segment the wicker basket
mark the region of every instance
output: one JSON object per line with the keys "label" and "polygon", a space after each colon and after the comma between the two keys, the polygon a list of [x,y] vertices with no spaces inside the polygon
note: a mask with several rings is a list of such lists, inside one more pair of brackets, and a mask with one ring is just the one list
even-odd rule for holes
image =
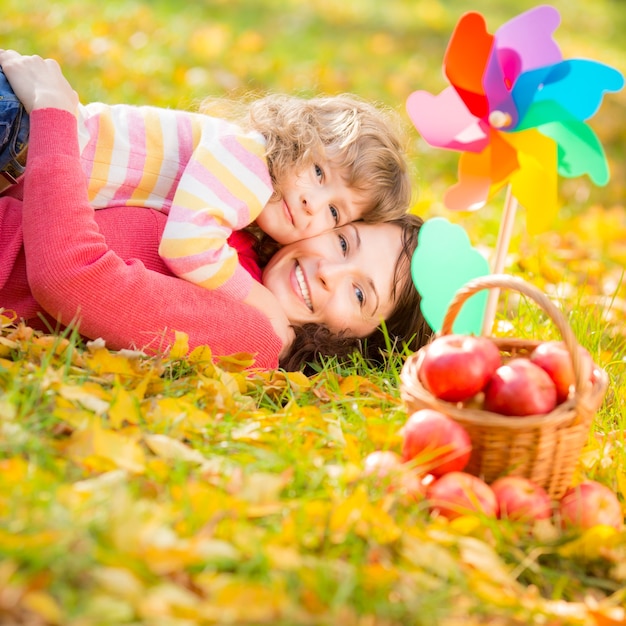
{"label": "wicker basket", "polygon": [[[472,454],[466,471],[478,476],[490,483],[500,476],[510,474],[523,476],[542,486],[552,498],[559,499],[570,484],[580,453],[588,438],[593,417],[603,401],[608,385],[608,375],[598,367],[594,368],[591,382],[584,380],[578,354],[578,345],[574,334],[560,310],[537,288],[516,277],[494,274],[470,281],[456,293],[449,307],[442,325],[441,335],[451,334],[453,323],[463,303],[476,292],[486,289],[507,289],[516,291],[535,301],[551,319],[559,330],[571,356],[576,377],[575,390],[569,399],[547,414],[525,417],[507,417],[494,413],[440,400],[428,392],[420,383],[418,373],[425,347],[408,357],[401,371],[401,394],[409,413],[425,408],[435,409],[446,414],[465,427],[472,441]],[[504,361],[517,356],[527,356],[542,342],[519,339],[492,338],[500,350]]]}

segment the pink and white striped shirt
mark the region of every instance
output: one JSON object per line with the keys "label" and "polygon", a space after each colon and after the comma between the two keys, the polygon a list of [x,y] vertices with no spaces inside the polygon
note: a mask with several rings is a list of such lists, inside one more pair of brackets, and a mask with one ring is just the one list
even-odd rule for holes
{"label": "pink and white striped shirt", "polygon": [[79,144],[83,169],[88,179],[89,198],[95,208],[125,205],[142,206],[164,212],[168,217],[159,251],[169,268],[180,277],[209,289],[218,289],[238,299],[246,298],[253,280],[239,264],[236,250],[228,245],[228,237],[254,221],[274,193],[264,153],[265,140],[258,132],[246,132],[230,122],[202,114],[155,107],[91,103],[79,106],[78,117]]}

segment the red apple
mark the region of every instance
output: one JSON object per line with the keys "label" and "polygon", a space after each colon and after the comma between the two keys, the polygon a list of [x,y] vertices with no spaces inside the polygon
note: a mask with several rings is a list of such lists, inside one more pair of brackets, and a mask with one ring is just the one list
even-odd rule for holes
{"label": "red apple", "polygon": [[525,358],[515,358],[498,368],[486,386],[484,404],[486,410],[509,416],[525,416],[549,413],[554,409],[557,403],[557,397],[556,386],[548,374],[542,368]]}
{"label": "red apple", "polygon": [[390,450],[379,450],[368,454],[364,461],[364,474],[376,476],[380,478],[384,478],[397,471],[402,467],[402,459],[400,455]]}
{"label": "red apple", "polygon": [[[557,402],[562,403],[568,398],[571,388],[575,383],[575,376],[570,354],[565,343],[561,341],[551,341],[540,344],[530,355],[530,360],[544,369],[550,376],[556,385],[557,393]],[[589,352],[583,346],[578,346],[579,357],[584,381],[590,381],[594,367],[594,362]]]}
{"label": "red apple", "polygon": [[459,516],[474,513],[481,513],[490,517],[496,517],[498,510],[497,498],[489,485],[479,478],[464,472],[451,472],[439,478],[426,488],[426,497],[429,502],[431,512],[436,512],[449,519],[453,519]]}
{"label": "red apple", "polygon": [[424,499],[426,487],[423,483],[423,477],[403,464],[402,457],[393,451],[373,451],[364,459],[364,475],[373,476],[385,481],[387,492],[396,494],[401,501],[408,503]]}
{"label": "red apple", "polygon": [[482,390],[493,373],[501,363],[499,348],[488,337],[457,335],[452,334],[438,337],[425,348],[419,371],[419,378],[426,389],[436,397],[447,401],[456,402],[467,400]]}
{"label": "red apple", "polygon": [[543,488],[525,477],[519,476],[504,476],[493,482],[491,486],[499,505],[499,517],[514,520],[530,521],[549,518],[553,512],[550,498]]}
{"label": "red apple", "polygon": [[573,526],[584,529],[588,529],[597,525],[609,525],[619,530],[623,527],[624,515],[622,507],[615,493],[605,485],[595,481],[587,480],[576,486],[570,487],[563,496],[559,504],[561,522],[564,527]]}
{"label": "red apple", "polygon": [[472,446],[470,438],[464,427],[443,413],[432,409],[421,409],[412,414],[408,419],[402,430],[403,441],[402,452],[402,457],[405,462],[414,460],[427,471],[437,476],[453,471],[461,471],[466,467],[470,457]]}

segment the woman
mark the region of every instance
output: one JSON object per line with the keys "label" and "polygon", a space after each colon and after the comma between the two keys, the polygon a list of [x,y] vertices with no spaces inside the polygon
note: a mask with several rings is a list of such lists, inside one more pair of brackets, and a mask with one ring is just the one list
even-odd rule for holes
{"label": "woman", "polygon": [[[357,346],[357,340],[376,334],[379,321],[386,318],[389,334],[408,340],[418,332],[421,341],[429,333],[419,313],[419,299],[410,282],[409,261],[416,242],[419,219],[406,217],[402,224],[350,225],[306,243],[298,242],[280,251],[266,267],[263,279],[291,312],[270,318],[258,310],[169,275],[158,255],[158,242],[165,222],[159,213],[131,207],[95,212],[89,204],[79,159],[74,110],[78,99],[54,62],[1,50],[0,63],[32,118],[28,167],[22,183],[11,188],[0,204],[0,306],[16,310],[20,317],[30,318],[42,311],[65,326],[79,318],[79,332],[89,338],[103,337],[112,349],[134,346],[159,350],[171,344],[176,330],[188,333],[190,346],[209,344],[216,355],[242,351],[255,353],[257,367],[272,368],[280,364],[291,369],[320,354],[344,354]],[[319,333],[331,342],[319,348]],[[338,332],[344,334],[342,345],[336,342]]]}

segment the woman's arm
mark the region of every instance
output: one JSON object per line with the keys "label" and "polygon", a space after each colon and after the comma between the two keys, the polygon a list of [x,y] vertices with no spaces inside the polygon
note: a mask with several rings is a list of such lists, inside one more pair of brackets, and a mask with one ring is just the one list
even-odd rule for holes
{"label": "woman's arm", "polygon": [[[41,306],[66,325],[78,316],[82,335],[92,338],[103,337],[111,348],[148,347],[158,351],[172,344],[175,330],[187,332],[191,347],[208,344],[217,356],[243,351],[257,354],[257,367],[276,368],[282,343],[266,316],[243,303],[224,298],[180,279],[150,271],[138,260],[124,261],[109,248],[94,219],[94,212],[88,203],[85,179],[80,166],[75,116],[70,111],[71,90],[62,98],[55,93],[50,99],[60,108],[45,108],[47,100],[30,91],[31,134],[24,190],[23,219],[24,242],[30,286]],[[43,82],[49,94],[52,81],[48,77]],[[5,68],[6,53],[0,53],[0,62]],[[13,75],[10,70],[7,74],[13,86]],[[41,66],[43,75],[48,70]]]}

